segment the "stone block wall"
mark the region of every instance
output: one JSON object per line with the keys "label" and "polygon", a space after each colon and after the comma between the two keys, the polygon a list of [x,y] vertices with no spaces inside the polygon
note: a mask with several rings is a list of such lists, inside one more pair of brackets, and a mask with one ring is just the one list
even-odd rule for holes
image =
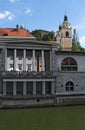
{"label": "stone block wall", "polygon": [[74,86],[74,92],[85,92],[85,72],[56,72],[56,92],[59,93],[57,92],[61,93],[66,92],[65,87],[66,87],[66,83],[69,81],[73,82]]}

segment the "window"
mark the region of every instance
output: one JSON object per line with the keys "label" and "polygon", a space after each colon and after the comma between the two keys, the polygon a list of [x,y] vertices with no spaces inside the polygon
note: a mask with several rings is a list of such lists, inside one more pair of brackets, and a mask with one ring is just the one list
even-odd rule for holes
{"label": "window", "polygon": [[69,81],[66,83],[66,85],[65,90],[68,91],[74,91],[74,86],[73,82]]}
{"label": "window", "polygon": [[77,63],[73,58],[69,57],[68,57],[64,59],[61,64],[61,70],[64,71],[77,71],[78,67],[77,68]]}
{"label": "window", "polygon": [[18,60],[22,60],[22,57],[20,56],[19,55]]}
{"label": "window", "polygon": [[69,33],[70,32],[66,31],[66,37],[69,37]]}
{"label": "window", "polygon": [[28,57],[28,60],[31,60],[31,57]]}
{"label": "window", "polygon": [[27,71],[31,71],[31,64],[28,64],[27,67]]}
{"label": "window", "polygon": [[13,68],[13,64],[10,64],[10,68]]}
{"label": "window", "polygon": [[9,67],[9,71],[12,71],[13,69],[13,64],[10,64]]}
{"label": "window", "polygon": [[13,56],[10,56],[10,60],[13,60]]}
{"label": "window", "polygon": [[18,64],[18,69],[21,70],[22,70],[22,64]]}

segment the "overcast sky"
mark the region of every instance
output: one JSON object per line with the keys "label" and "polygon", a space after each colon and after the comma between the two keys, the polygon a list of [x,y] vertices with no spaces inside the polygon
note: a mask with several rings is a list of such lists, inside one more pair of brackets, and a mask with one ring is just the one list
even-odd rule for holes
{"label": "overcast sky", "polygon": [[41,29],[51,31],[57,31],[58,29],[59,23],[60,25],[63,21],[63,18],[66,12],[68,19],[71,24],[72,28],[76,28],[76,29],[78,33],[79,39],[81,43],[81,45],[85,47],[85,0],[0,0],[0,28],[4,27],[4,28],[8,27],[13,28],[18,24],[20,25],[24,25],[26,29],[27,29],[30,31],[37,29]]}

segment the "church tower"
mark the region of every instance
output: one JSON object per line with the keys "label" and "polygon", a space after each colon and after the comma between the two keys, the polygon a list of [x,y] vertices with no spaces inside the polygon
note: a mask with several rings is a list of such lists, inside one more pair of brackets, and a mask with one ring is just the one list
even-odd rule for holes
{"label": "church tower", "polygon": [[72,43],[72,29],[70,23],[68,22],[68,18],[65,14],[64,16],[64,20],[62,24],[60,26],[59,24],[59,29],[57,33],[56,38],[57,43],[59,43],[62,48],[62,50],[69,51],[71,51]]}

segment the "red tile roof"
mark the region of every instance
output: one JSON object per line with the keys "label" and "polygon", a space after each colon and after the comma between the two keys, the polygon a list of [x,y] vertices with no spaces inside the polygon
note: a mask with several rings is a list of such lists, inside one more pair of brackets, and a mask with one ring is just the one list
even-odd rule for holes
{"label": "red tile roof", "polygon": [[34,37],[28,30],[19,28],[20,29],[14,28],[0,28],[0,36],[8,36],[21,37],[32,37],[30,38]]}

